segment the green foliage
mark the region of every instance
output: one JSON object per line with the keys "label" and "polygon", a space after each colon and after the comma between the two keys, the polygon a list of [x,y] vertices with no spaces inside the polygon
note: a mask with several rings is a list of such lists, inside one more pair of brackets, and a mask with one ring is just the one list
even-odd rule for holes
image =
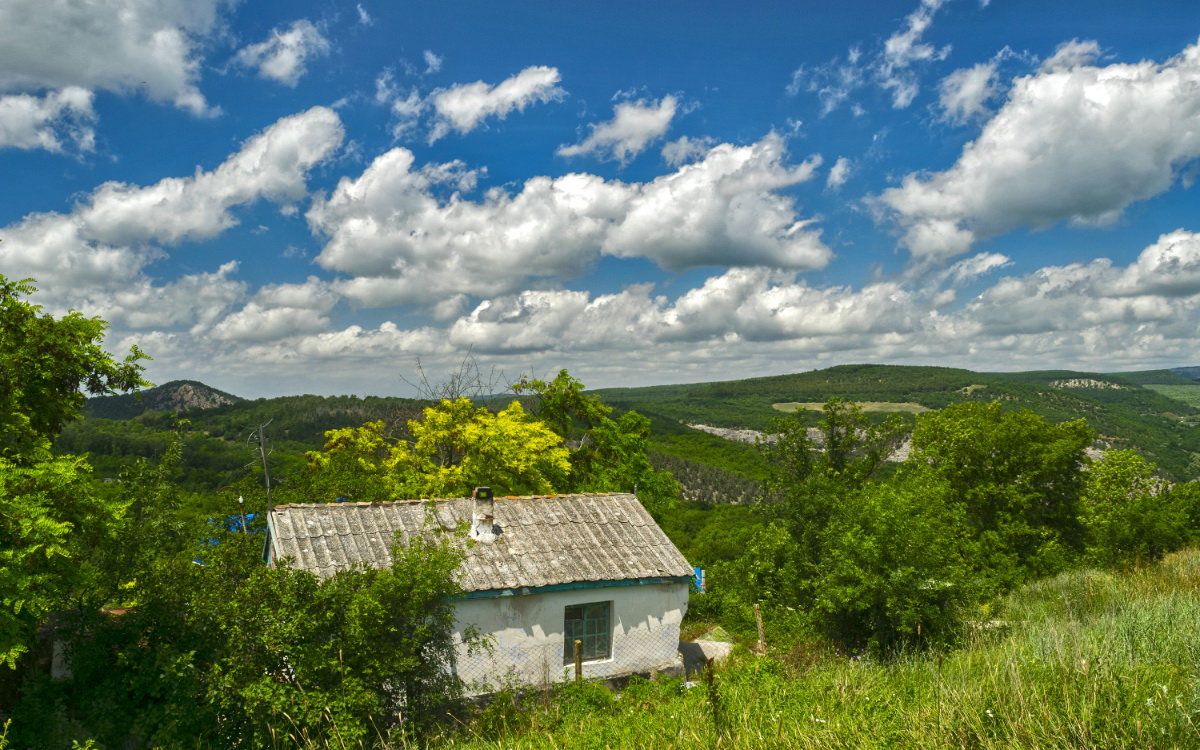
{"label": "green foliage", "polygon": [[78,457],[51,457],[50,443],[60,428],[78,415],[84,400],[81,389],[93,393],[107,393],[142,385],[138,360],[144,357],[136,348],[122,361],[117,361],[100,347],[106,323],[73,312],[56,319],[25,299],[36,290],[30,281],[12,282],[0,275],[0,350],[5,356],[0,372],[0,662],[12,669],[19,656],[28,650],[34,629],[42,617],[70,600],[80,582],[79,560],[90,544],[109,543],[112,529],[124,510],[119,505],[106,503],[91,490],[87,463]]}
{"label": "green foliage", "polygon": [[98,500],[91,488],[88,466],[81,459],[66,457],[19,463],[0,455],[0,663],[15,669],[17,658],[28,649],[35,629],[42,618],[68,601],[81,582],[79,558],[87,550],[85,543],[113,542],[108,536],[122,509]]}
{"label": "green foliage", "polygon": [[1128,562],[1136,563],[1154,560],[1184,544],[1191,534],[1189,513],[1192,493],[1188,488],[1171,488],[1154,474],[1154,466],[1137,452],[1126,450],[1109,452],[1089,468],[1085,476],[1081,521],[1085,529],[1087,557],[1095,564],[1106,565]]}
{"label": "green foliage", "polygon": [[657,516],[678,503],[679,485],[670,474],[654,469],[648,458],[650,420],[634,411],[623,412],[614,420],[610,415],[612,408],[593,395],[586,395],[580,382],[563,370],[550,382],[526,378],[513,386],[514,392],[533,395],[535,403],[534,413],[555,431],[562,443],[569,448],[569,473],[560,492],[636,492],[649,511]]}
{"label": "green foliage", "polygon": [[453,669],[453,612],[446,599],[459,592],[451,574],[461,558],[451,546],[439,540],[419,540],[394,550],[391,569],[353,569],[321,581],[307,572],[262,566],[260,537],[216,530],[214,539],[185,554],[158,561],[138,578],[138,606],[120,616],[96,617],[72,648],[73,679],[65,683],[40,683],[18,710],[23,738],[85,731],[110,747],[132,742],[148,746],[262,746],[316,742],[354,743],[375,738],[420,734],[445,715],[457,690]]}
{"label": "green foliage", "polygon": [[[769,405],[782,402],[820,402],[836,396],[854,401],[871,402],[916,403],[934,410],[958,403],[1000,401],[1006,410],[1029,410],[1054,423],[1085,418],[1106,443],[1118,448],[1135,447],[1151,457],[1168,476],[1183,480],[1200,475],[1200,462],[1193,465],[1193,457],[1200,453],[1200,433],[1189,424],[1198,414],[1197,408],[1154,392],[1118,375],[1064,371],[1017,373],[982,373],[949,368],[876,365],[847,365],[809,372],[728,382],[599,390],[595,392],[614,405],[682,422],[766,430],[776,413]],[[1092,381],[1099,387],[1065,387],[1063,381]]]}
{"label": "green foliage", "polygon": [[73,311],[59,319],[41,312],[41,307],[23,299],[36,291],[31,280],[13,282],[0,275],[0,352],[4,352],[5,364],[0,370],[0,456],[19,462],[39,459],[50,441],[66,423],[78,417],[84,403],[83,391],[98,395],[126,390],[146,384],[140,377],[142,367],[136,363],[145,356],[135,347],[125,359],[117,362],[100,344],[107,324],[99,318],[88,318]]}
{"label": "green foliage", "polygon": [[1080,420],[1054,425],[1029,411],[1005,412],[998,402],[959,404],[920,416],[913,434],[912,461],[926,465],[947,482],[953,498],[965,508],[966,520],[981,543],[979,569],[998,590],[1062,570],[1080,549],[1081,531],[1078,518],[1085,450],[1094,438],[1086,423]]}
{"label": "green foliage", "polygon": [[460,497],[469,495],[475,486],[490,486],[498,494],[547,494],[563,484],[570,469],[566,449],[558,446],[559,437],[515,402],[498,414],[473,404],[464,397],[427,408],[421,421],[409,421],[412,443],[387,437],[384,422],[371,422],[361,427],[329,431],[324,451],[310,453],[311,489],[324,494],[312,499],[395,499],[425,497]]}
{"label": "green foliage", "polygon": [[835,396],[826,403],[817,424],[819,442],[810,438],[808,424],[799,413],[773,419],[771,434],[775,441],[765,444],[765,452],[776,470],[767,485],[768,494],[786,496],[811,480],[835,482],[853,488],[860,487],[880,473],[887,459],[903,439],[907,431],[904,419],[894,415],[881,422],[871,424],[857,404]]}

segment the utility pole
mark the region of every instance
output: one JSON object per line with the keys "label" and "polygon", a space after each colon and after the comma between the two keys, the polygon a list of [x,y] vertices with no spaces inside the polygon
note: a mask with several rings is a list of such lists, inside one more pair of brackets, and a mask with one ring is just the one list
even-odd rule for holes
{"label": "utility pole", "polygon": [[266,427],[274,420],[268,420],[268,422],[260,425],[256,431],[251,435],[251,439],[257,438],[261,464],[264,476],[267,505],[268,509],[271,504],[271,484],[267,459],[268,452],[267,447]]}

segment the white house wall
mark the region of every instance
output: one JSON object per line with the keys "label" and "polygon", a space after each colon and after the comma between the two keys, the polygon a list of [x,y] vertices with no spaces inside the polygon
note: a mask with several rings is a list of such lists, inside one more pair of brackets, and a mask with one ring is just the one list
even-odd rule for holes
{"label": "white house wall", "polygon": [[[611,658],[583,663],[586,678],[604,678],[669,669],[677,665],[680,624],[688,604],[688,583],[677,582],[598,588],[464,600],[455,603],[459,675],[471,695],[492,692],[507,685],[536,686],[573,677],[573,665],[563,665],[565,607],[573,605],[611,600]],[[462,644],[462,634],[471,626],[488,637],[488,646],[472,653]]]}

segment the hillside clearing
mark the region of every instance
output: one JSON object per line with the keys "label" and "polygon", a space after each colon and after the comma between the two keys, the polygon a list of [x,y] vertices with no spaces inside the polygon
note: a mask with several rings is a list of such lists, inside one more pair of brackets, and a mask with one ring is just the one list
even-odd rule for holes
{"label": "hillside clearing", "polygon": [[[922,413],[930,410],[929,408],[920,404],[911,402],[887,402],[865,401],[857,403],[864,412],[897,413]],[[818,402],[784,402],[772,404],[772,408],[782,412],[789,413],[802,410],[822,411],[825,404]]]}
{"label": "hillside clearing", "polygon": [[1193,407],[1200,408],[1200,384],[1188,385],[1146,384],[1143,387],[1154,391],[1164,396],[1186,404]]}

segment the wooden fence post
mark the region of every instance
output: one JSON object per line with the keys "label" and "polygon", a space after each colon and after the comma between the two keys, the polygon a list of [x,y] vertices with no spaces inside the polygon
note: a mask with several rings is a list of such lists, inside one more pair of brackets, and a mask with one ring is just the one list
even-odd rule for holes
{"label": "wooden fence post", "polygon": [[574,658],[575,682],[581,682],[582,678],[582,641],[577,638],[574,642]]}
{"label": "wooden fence post", "polygon": [[767,654],[767,645],[765,639],[765,634],[760,605],[759,603],[754,603],[753,608],[757,630],[758,639],[755,648],[756,655],[761,656]]}

